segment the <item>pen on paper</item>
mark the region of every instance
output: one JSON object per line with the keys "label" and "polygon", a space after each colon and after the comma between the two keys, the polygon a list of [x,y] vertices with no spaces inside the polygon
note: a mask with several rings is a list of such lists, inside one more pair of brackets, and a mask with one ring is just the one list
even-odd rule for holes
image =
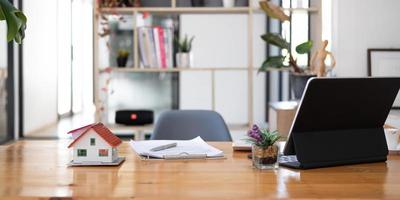
{"label": "pen on paper", "polygon": [[152,151],[159,151],[175,147],[177,146],[177,145],[176,141],[175,143],[172,143],[168,144],[155,147],[149,150]]}

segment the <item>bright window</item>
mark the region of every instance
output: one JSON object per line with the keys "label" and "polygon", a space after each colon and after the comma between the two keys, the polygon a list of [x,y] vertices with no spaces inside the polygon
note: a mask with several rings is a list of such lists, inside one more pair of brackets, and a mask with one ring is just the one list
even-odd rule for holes
{"label": "bright window", "polygon": [[85,149],[78,149],[77,152],[78,156],[81,157],[86,157],[87,155],[87,150]]}
{"label": "bright window", "polygon": [[108,149],[99,149],[99,156],[102,157],[107,157],[108,155]]}

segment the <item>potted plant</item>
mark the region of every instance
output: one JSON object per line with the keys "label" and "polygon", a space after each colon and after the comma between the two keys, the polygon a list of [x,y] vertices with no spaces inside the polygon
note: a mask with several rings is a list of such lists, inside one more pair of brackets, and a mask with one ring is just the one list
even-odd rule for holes
{"label": "potted plant", "polygon": [[260,129],[257,125],[253,125],[252,129],[248,131],[247,135],[248,135],[247,141],[252,144],[252,162],[255,167],[259,169],[275,169],[278,167],[278,163],[279,147],[275,144],[281,137],[276,130],[272,132],[265,129]]}
{"label": "potted plant", "polygon": [[0,21],[5,20],[7,24],[7,41],[9,42],[14,39],[16,43],[21,44],[25,36],[25,32],[27,19],[23,12],[17,9],[7,0],[0,0]]}
{"label": "potted plant", "polygon": [[191,53],[192,43],[194,39],[194,36],[193,36],[189,39],[187,35],[186,34],[184,38],[180,40],[175,38],[175,43],[178,49],[178,54],[177,52],[176,57],[177,67],[192,67],[193,63],[193,57]]}
{"label": "potted plant", "polygon": [[[291,68],[291,72],[290,79],[291,83],[294,93],[296,99],[300,99],[304,90],[306,84],[309,78],[317,76],[310,70],[309,66],[305,67],[298,66],[296,58],[295,59],[293,55],[290,43],[278,33],[267,33],[261,36],[262,39],[269,44],[285,50],[283,54],[278,56],[271,56],[266,59],[262,64],[259,71],[265,71],[271,68]],[[290,21],[290,17],[286,15],[283,11],[281,7],[277,6],[272,3],[268,1],[260,1],[259,3],[262,10],[270,17],[282,21]],[[313,45],[313,41],[306,41],[296,46],[295,51],[299,54],[304,54],[309,53]]]}
{"label": "potted plant", "polygon": [[126,66],[129,54],[130,53],[126,50],[120,49],[119,51],[118,49],[117,63],[118,67],[124,67]]}

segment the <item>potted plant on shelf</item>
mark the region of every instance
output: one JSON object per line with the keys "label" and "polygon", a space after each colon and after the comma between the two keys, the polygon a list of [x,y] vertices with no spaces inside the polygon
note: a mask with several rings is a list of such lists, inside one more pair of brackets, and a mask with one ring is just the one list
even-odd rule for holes
{"label": "potted plant on shelf", "polygon": [[119,51],[118,49],[117,63],[118,67],[124,67],[126,66],[129,54],[130,53],[126,50],[120,49]]}
{"label": "potted plant on shelf", "polygon": [[7,41],[9,42],[14,39],[16,43],[21,44],[25,36],[25,32],[27,19],[23,12],[17,9],[7,0],[0,0],[0,21],[5,20],[7,24]]}
{"label": "potted plant on shelf", "polygon": [[178,67],[192,67],[193,63],[193,56],[191,53],[192,45],[193,39],[194,41],[194,36],[192,36],[189,40],[187,35],[186,34],[184,38],[180,40],[176,38],[174,39],[177,47],[178,52],[176,55],[177,68]]}
{"label": "potted plant on shelf", "polygon": [[265,129],[260,129],[257,125],[253,125],[252,129],[248,131],[247,135],[248,135],[247,141],[252,144],[252,160],[253,166],[259,169],[276,169],[278,166],[279,147],[275,143],[282,137],[275,131],[271,132]]}
{"label": "potted plant on shelf", "polygon": [[[294,58],[290,43],[278,33],[266,33],[260,37],[269,44],[275,46],[284,50],[282,55],[268,57],[263,63],[259,70],[260,71],[266,71],[271,68],[291,68],[291,72],[290,79],[291,83],[294,93],[296,99],[300,99],[304,90],[306,84],[309,78],[317,76],[311,71],[309,67],[302,67],[297,64],[296,58]],[[269,17],[280,20],[282,22],[286,21],[290,21],[290,17],[286,15],[283,11],[281,7],[277,6],[272,3],[268,1],[260,1],[259,3],[261,8]],[[295,51],[299,54],[304,54],[309,53],[314,43],[310,40],[302,43],[296,46]]]}

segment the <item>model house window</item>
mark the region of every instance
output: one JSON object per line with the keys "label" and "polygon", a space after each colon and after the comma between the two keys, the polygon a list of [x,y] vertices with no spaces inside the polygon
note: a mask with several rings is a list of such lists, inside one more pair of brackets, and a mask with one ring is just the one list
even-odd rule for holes
{"label": "model house window", "polygon": [[90,145],[93,146],[95,145],[95,138],[91,138],[90,141]]}
{"label": "model house window", "polygon": [[99,149],[99,156],[102,157],[107,157],[108,155],[108,149]]}
{"label": "model house window", "polygon": [[78,156],[81,157],[86,157],[87,155],[87,150],[85,149],[78,149],[77,152]]}

